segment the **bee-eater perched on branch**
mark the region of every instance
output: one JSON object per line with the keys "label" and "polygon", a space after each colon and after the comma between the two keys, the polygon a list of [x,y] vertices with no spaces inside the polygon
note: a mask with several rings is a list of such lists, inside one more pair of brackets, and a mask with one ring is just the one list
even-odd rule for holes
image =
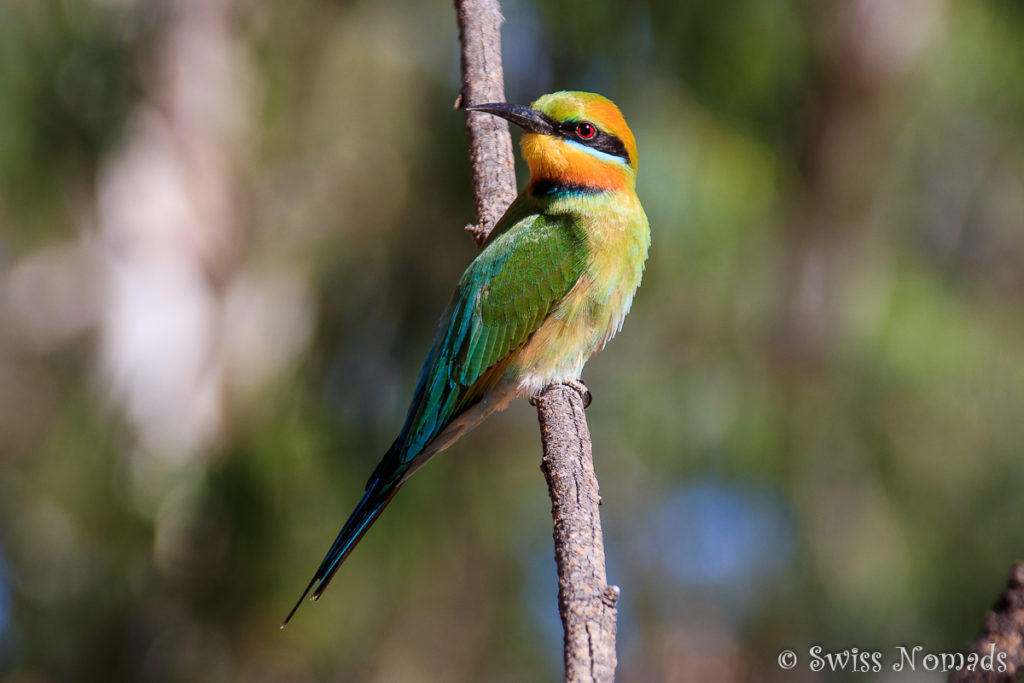
{"label": "bee-eater perched on branch", "polygon": [[442,317],[432,348],[425,362],[402,430],[371,476],[364,494],[282,628],[312,587],[314,601],[323,593],[337,569],[402,485],[423,464],[493,412],[503,409],[514,396],[534,396],[550,384],[567,383],[582,389],[579,379],[584,363],[619,331],[640,281],[650,242],[648,221],[635,192],[637,153],[634,138],[616,105],[597,94],[564,91],[542,96],[529,107],[504,103],[480,104],[466,109],[503,117],[525,130],[520,147],[530,170],[530,181],[507,210],[459,282]]}

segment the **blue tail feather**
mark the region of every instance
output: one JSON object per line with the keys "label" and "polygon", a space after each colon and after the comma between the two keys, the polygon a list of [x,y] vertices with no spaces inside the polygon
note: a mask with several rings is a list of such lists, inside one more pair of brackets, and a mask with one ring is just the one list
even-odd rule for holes
{"label": "blue tail feather", "polygon": [[387,482],[374,477],[368,484],[365,493],[351,514],[310,582],[297,602],[281,625],[282,629],[288,623],[310,590],[314,588],[311,599],[317,600],[327,587],[334,574],[372,524],[395,495],[401,484],[393,479]]}

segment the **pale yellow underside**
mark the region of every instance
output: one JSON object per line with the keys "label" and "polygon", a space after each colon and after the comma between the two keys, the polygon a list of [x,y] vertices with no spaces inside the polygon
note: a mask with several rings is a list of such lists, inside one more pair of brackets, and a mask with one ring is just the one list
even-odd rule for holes
{"label": "pale yellow underside", "polygon": [[[602,348],[620,329],[640,282],[650,242],[647,220],[636,196],[632,191],[605,194],[588,201],[590,211],[584,214],[589,256],[583,275],[511,361],[506,378],[517,378],[517,394],[531,396],[551,384],[579,378],[584,365],[591,355]],[[580,211],[572,198],[565,198],[566,210]],[[548,211],[558,213],[557,202]]]}

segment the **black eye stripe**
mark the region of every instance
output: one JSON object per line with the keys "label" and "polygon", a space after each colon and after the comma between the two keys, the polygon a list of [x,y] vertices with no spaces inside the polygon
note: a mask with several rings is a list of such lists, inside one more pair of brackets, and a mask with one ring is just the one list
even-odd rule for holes
{"label": "black eye stripe", "polygon": [[631,160],[622,140],[616,136],[610,135],[598,129],[597,134],[592,138],[582,142],[590,147],[623,159],[629,164]]}
{"label": "black eye stripe", "polygon": [[628,165],[631,160],[623,142],[619,137],[607,133],[591,123],[596,133],[593,137],[585,140],[581,139],[576,133],[577,126],[586,121],[574,120],[560,122],[545,116],[553,129],[554,134],[587,146],[597,150],[624,159]]}

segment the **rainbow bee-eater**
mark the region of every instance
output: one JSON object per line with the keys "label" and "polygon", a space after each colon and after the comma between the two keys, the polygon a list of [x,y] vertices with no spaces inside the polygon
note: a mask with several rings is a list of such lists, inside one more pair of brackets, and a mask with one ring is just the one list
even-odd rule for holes
{"label": "rainbow bee-eater", "polygon": [[530,180],[487,238],[483,248],[463,274],[443,314],[433,345],[422,369],[402,430],[369,478],[364,493],[286,622],[312,587],[314,600],[318,599],[345,558],[405,482],[423,464],[493,412],[503,409],[514,396],[532,397],[551,384],[564,383],[583,389],[578,379],[586,361],[619,331],[640,283],[650,241],[649,224],[635,191],[638,163],[635,139],[616,105],[598,94],[565,91],[544,95],[528,106],[503,103],[480,104],[466,109],[502,117],[524,129],[520,150],[530,169]]}

